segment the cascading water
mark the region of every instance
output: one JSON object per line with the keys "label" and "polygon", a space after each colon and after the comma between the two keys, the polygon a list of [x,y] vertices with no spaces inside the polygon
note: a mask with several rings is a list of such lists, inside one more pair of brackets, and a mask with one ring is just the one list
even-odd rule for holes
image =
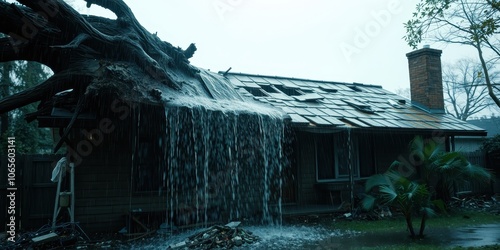
{"label": "cascading water", "polygon": [[[253,219],[259,218],[264,223],[280,222],[281,202],[281,174],[284,162],[282,149],[284,126],[284,122],[282,113],[255,103],[226,99],[229,94],[225,91],[223,99],[215,99],[189,96],[170,98],[164,103],[167,123],[165,133],[168,142],[165,146],[168,178],[166,182],[168,219],[170,223],[178,225],[226,221],[244,218]],[[205,72],[204,81],[219,80],[213,76],[208,77]],[[216,86],[213,81],[208,88]]]}

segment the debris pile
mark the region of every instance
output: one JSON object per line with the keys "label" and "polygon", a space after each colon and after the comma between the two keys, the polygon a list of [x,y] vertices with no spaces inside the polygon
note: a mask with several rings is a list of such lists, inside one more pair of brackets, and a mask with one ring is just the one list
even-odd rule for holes
{"label": "debris pile", "polygon": [[75,246],[80,242],[84,242],[90,240],[83,230],[79,226],[77,223],[62,223],[53,228],[49,225],[45,225],[36,231],[34,232],[29,232],[19,235],[14,242],[8,242],[4,245],[2,241],[0,244],[0,249],[62,249]]}
{"label": "debris pile", "polygon": [[216,225],[201,231],[189,237],[184,241],[170,246],[166,249],[229,249],[247,244],[251,244],[259,240],[258,236],[253,235],[253,233],[240,228],[239,229],[240,222],[232,222],[224,226]]}
{"label": "debris pile", "polygon": [[482,211],[496,213],[500,213],[500,204],[499,197],[495,196],[490,197],[485,195],[479,196],[470,196],[462,198],[452,197],[452,201],[448,205],[453,208],[468,209],[473,209],[478,211]]}
{"label": "debris pile", "polygon": [[337,217],[340,219],[346,219],[351,220],[349,219],[368,220],[370,221],[375,220],[379,220],[393,217],[393,213],[397,213],[399,211],[392,211],[390,207],[388,206],[381,206],[379,205],[373,209],[369,211],[366,211],[359,206],[356,208],[352,214],[350,213],[342,214],[344,215]]}

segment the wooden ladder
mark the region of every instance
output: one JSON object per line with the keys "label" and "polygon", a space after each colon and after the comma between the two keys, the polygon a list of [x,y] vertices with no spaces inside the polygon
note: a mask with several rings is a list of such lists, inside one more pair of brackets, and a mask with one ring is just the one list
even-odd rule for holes
{"label": "wooden ladder", "polygon": [[[75,206],[74,187],[74,163],[69,163],[70,173],[70,192],[61,192],[61,185],[63,177],[63,174],[66,170],[66,164],[62,164],[59,174],[58,178],[58,182],[56,194],[54,210],[52,224],[52,229],[55,229],[57,220],[57,216],[60,214],[61,208],[65,207],[67,209],[70,216],[70,221],[73,226],[74,222],[74,210]],[[70,199],[69,206],[65,200],[64,204],[61,204],[61,199],[66,199]]]}

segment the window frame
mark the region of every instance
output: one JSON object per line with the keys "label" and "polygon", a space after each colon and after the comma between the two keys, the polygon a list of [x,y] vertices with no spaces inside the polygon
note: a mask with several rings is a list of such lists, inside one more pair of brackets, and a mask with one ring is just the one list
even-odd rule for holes
{"label": "window frame", "polygon": [[[347,139],[348,135],[344,135],[341,131],[336,133],[322,134],[316,134],[314,137],[314,151],[316,182],[319,183],[337,182],[350,180],[349,174],[340,174],[340,168],[339,170],[340,162],[340,153],[338,149],[343,143],[342,139]],[[319,153],[318,146],[320,137],[326,135],[333,136],[333,147],[334,160],[333,158],[334,166],[334,178],[320,179],[320,170],[318,153]],[[359,154],[359,147],[358,136],[351,134],[352,152],[352,160],[351,162],[353,167],[354,173],[353,179],[363,179],[360,177],[359,160],[358,161]]]}

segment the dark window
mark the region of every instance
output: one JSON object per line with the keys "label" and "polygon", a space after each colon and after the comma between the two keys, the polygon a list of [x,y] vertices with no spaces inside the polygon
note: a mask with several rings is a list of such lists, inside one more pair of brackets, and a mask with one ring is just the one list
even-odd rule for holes
{"label": "dark window", "polygon": [[[350,168],[352,166],[354,177],[358,177],[357,157],[357,150],[356,152],[357,144],[354,135],[350,135],[346,133],[338,133],[336,139],[336,147],[337,149],[336,154],[337,160],[338,178],[349,178]],[[348,145],[350,141],[351,145]],[[348,152],[351,151],[351,153]]]}
{"label": "dark window", "polygon": [[358,141],[359,145],[359,164],[361,177],[368,177],[374,174],[375,174],[375,169],[376,169],[373,150],[373,140],[371,136],[361,136]]}
{"label": "dark window", "polygon": [[326,180],[335,179],[335,156],[333,135],[323,135],[317,137],[316,142],[316,157],[317,171],[318,180]]}

